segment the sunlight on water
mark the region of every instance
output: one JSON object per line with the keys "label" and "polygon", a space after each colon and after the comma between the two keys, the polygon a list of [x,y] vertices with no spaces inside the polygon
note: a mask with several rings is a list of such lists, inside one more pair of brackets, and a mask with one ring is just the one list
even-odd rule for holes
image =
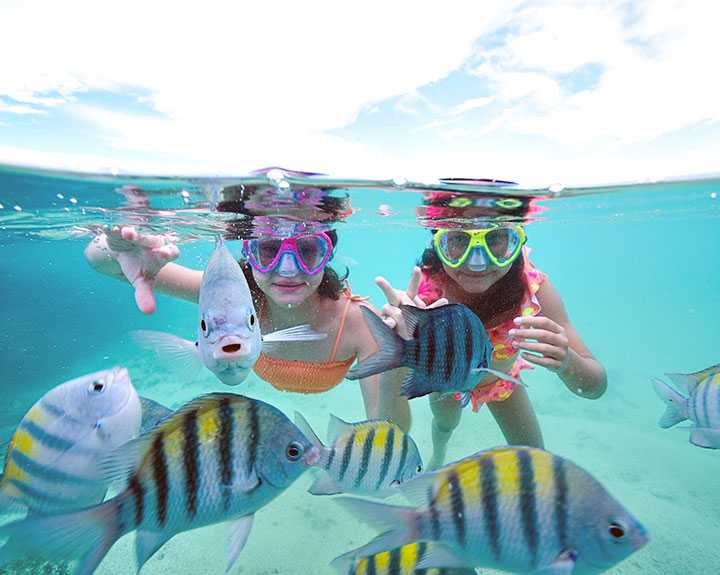
{"label": "sunlight on water", "polygon": [[[649,543],[606,572],[621,574],[708,574],[720,568],[717,534],[720,530],[720,450],[690,444],[693,423],[687,421],[667,430],[657,424],[666,407],[652,386],[653,377],[672,383],[664,374],[691,374],[720,363],[720,282],[716,251],[720,245],[720,178],[583,188],[526,189],[506,180],[452,178],[430,182],[350,179],[274,169],[235,178],[142,178],[60,173],[0,166],[0,269],[4,330],[0,336],[3,407],[0,416],[1,441],[8,441],[31,406],[57,384],[118,365],[127,367],[138,394],[161,404],[143,404],[144,416],[160,420],[166,413],[207,392],[237,392],[273,405],[289,417],[300,411],[324,441],[330,413],[351,422],[367,419],[359,382],[347,380],[319,394],[292,393],[275,388],[253,373],[240,386],[226,387],[202,366],[184,370],[179,351],[170,362],[136,343],[130,332],[151,329],[195,341],[198,336],[198,307],[179,286],[172,295],[158,294],[155,313],[141,314],[129,283],[94,271],[83,256],[86,246],[117,226],[133,226],[140,234],[165,236],[162,243],[180,248],[175,264],[202,271],[219,236],[237,260],[243,257],[243,240],[311,235],[337,238],[317,281],[331,268],[379,310],[388,301],[373,280],[382,275],[395,287],[404,289],[420,256],[439,250],[462,271],[477,254],[523,259],[532,250],[532,264],[550,278],[578,335],[607,372],[607,392],[596,401],[573,394],[553,372],[539,366],[521,373],[527,395],[537,417],[546,449],[588,470],[648,530]],[[332,574],[331,559],[369,542],[380,530],[363,524],[333,497],[308,494],[315,472],[307,472],[258,512],[248,540],[231,574]],[[142,568],[146,574],[221,573],[226,570],[230,525],[218,524],[176,534]],[[487,406],[475,413],[469,404],[448,444],[447,462],[507,443]],[[293,323],[319,323],[332,331],[326,341],[290,342],[271,349],[291,360],[325,361],[335,337],[337,316],[324,323],[317,317],[300,317]],[[426,396],[411,400],[412,434],[426,465],[433,451],[431,407]],[[709,381],[690,416],[720,437],[720,375]],[[0,573],[71,573],[71,566],[62,556],[28,557],[7,565],[1,552]],[[134,534],[115,543],[97,570],[98,574],[135,574]],[[467,248],[465,230],[521,228],[527,243],[513,255],[513,237],[481,236],[479,249]],[[18,494],[8,478],[25,479],[37,469],[14,470],[10,464],[0,485],[7,522],[18,517],[9,497]],[[557,523],[549,520],[538,523],[540,541],[553,539]],[[281,304],[293,310],[293,285],[276,288]],[[531,437],[530,425],[507,416],[516,433]],[[352,345],[341,340],[335,360],[352,357]],[[568,504],[595,504],[586,491]],[[524,535],[508,526],[501,544]],[[362,338],[365,328],[351,323],[350,337]],[[261,323],[276,308],[256,307]],[[298,243],[293,260],[312,257]],[[479,540],[487,536],[480,526],[468,536]],[[293,326],[278,319],[271,330]],[[320,386],[319,374],[303,385]],[[120,481],[111,488],[112,495],[125,487]],[[465,506],[479,498],[465,493]],[[407,504],[399,495],[391,503]]]}

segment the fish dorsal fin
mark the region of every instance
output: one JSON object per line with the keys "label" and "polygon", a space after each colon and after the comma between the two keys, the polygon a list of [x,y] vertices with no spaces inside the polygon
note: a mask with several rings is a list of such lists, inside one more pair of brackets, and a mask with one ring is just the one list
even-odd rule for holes
{"label": "fish dorsal fin", "polygon": [[700,382],[719,373],[720,373],[720,364],[716,364],[703,370],[690,374],[688,374],[699,382]]}
{"label": "fish dorsal fin", "polygon": [[423,316],[427,311],[417,307],[409,305],[401,305],[400,308],[407,327],[407,333],[413,335],[418,327],[418,325],[422,324],[424,319]]}
{"label": "fish dorsal fin", "polygon": [[161,433],[167,436],[182,428],[185,415],[193,411],[197,412],[198,417],[211,410],[218,408],[219,401],[224,398],[229,398],[231,402],[243,399],[248,400],[244,396],[228,393],[216,392],[203,395],[187,403],[158,425],[146,433],[109,453],[99,464],[102,476],[107,482],[126,478],[139,467],[148,450],[157,436]]}
{"label": "fish dorsal fin", "polygon": [[685,388],[688,394],[691,394],[700,382],[709,378],[720,372],[720,364],[718,364],[697,372],[688,374],[672,373],[665,374],[677,385]]}
{"label": "fish dorsal fin", "polygon": [[353,425],[330,413],[330,418],[328,426],[327,438],[329,443],[332,444],[343,434],[352,429]]}

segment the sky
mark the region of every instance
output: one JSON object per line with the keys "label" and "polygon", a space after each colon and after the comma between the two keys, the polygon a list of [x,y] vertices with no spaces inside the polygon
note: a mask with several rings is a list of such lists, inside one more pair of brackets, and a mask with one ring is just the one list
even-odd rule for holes
{"label": "sky", "polygon": [[502,178],[535,185],[565,185],[641,181],[720,172],[720,77],[718,70],[720,3],[705,0],[571,1],[409,1],[205,2],[115,0],[0,0],[0,162],[74,170],[186,175],[195,174],[239,175],[269,165],[350,177],[401,177],[424,180],[443,177]]}

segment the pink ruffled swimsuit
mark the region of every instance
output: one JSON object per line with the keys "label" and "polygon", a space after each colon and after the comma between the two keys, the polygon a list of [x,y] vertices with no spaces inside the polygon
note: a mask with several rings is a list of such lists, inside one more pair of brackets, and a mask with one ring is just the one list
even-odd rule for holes
{"label": "pink ruffled swimsuit", "polygon": [[[536,294],[545,279],[546,275],[532,264],[529,258],[529,248],[525,247],[523,251],[524,264],[523,275],[525,286],[524,294],[519,306],[520,316],[537,316],[541,310]],[[507,399],[513,392],[517,384],[506,380],[498,380],[477,386],[469,393],[473,411],[478,411],[483,404]],[[493,347],[492,359],[498,361],[507,361],[516,356],[517,352],[512,346],[512,338],[509,334],[510,330],[516,327],[511,318],[487,330]],[[443,290],[424,272],[418,291],[420,298],[428,305],[432,303],[443,296]],[[508,372],[512,377],[518,377],[521,370],[532,369],[532,365],[518,356]]]}

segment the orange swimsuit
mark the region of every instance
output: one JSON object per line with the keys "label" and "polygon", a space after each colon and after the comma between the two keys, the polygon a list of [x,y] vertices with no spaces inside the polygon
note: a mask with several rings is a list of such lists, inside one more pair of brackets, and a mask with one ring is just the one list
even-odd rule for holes
{"label": "orange swimsuit", "polygon": [[[536,294],[545,279],[546,275],[535,267],[529,259],[529,248],[525,247],[523,251],[524,264],[523,279],[525,286],[524,294],[519,306],[520,316],[537,316],[541,310]],[[471,392],[472,411],[478,411],[483,404],[507,399],[513,392],[517,384],[506,380],[497,379],[493,382],[476,386]],[[487,330],[493,348],[492,360],[503,361],[510,360],[518,354],[512,346],[512,338],[509,334],[510,330],[517,327],[511,318]],[[429,305],[444,295],[441,288],[424,273],[417,294]],[[532,365],[518,356],[508,372],[510,376],[517,377],[521,370],[532,369]]]}
{"label": "orange swimsuit", "polygon": [[261,353],[254,367],[255,373],[262,379],[268,382],[278,390],[309,394],[328,391],[343,381],[346,374],[356,359],[356,355],[344,360],[335,360],[341,340],[345,325],[348,312],[352,303],[368,299],[354,295],[347,289],[342,293],[347,301],[342,313],[338,330],[328,361],[322,362],[313,362],[301,360],[278,358]]}

